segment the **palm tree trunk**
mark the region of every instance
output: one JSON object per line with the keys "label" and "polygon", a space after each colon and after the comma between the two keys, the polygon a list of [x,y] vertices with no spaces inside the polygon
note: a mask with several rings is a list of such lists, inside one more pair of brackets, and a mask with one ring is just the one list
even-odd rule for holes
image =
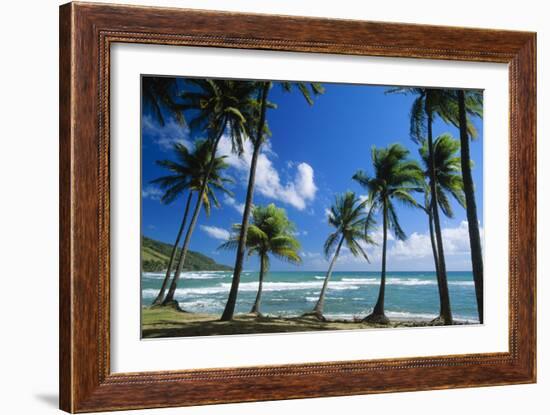
{"label": "palm tree trunk", "polygon": [[[437,253],[437,249],[433,226],[433,216],[430,209],[428,209],[429,225],[430,238],[433,257],[434,257],[434,262],[436,273],[436,275],[439,275],[439,262]],[[441,289],[438,284],[438,288],[441,292]]]}
{"label": "palm tree trunk", "polygon": [[483,300],[483,264],[481,243],[480,239],[479,224],[477,216],[477,210],[471,169],[470,158],[469,139],[467,129],[467,124],[465,102],[465,95],[463,90],[458,90],[459,117],[459,121],[461,148],[461,162],[462,174],[466,203],[466,209],[470,242],[472,266],[479,320],[482,324],[484,317]]}
{"label": "palm tree trunk", "polygon": [[260,315],[260,307],[263,287],[263,283],[266,269],[266,260],[265,255],[267,254],[262,254],[260,258],[260,266],[259,281],[259,285],[257,295],[253,306],[250,312],[251,313]]}
{"label": "palm tree trunk", "polygon": [[167,285],[170,278],[173,264],[181,237],[186,224],[187,219],[192,198],[192,191],[190,191],[188,196],[184,213],[182,221],[172,250],[167,269],[166,274],[158,294],[152,305],[159,305],[163,302]]}
{"label": "palm tree trunk", "polygon": [[331,277],[333,268],[339,255],[344,239],[343,235],[338,245],[332,260],[327,271],[320,294],[319,298],[313,310],[313,315],[322,320],[324,319],[323,314],[325,297],[329,281]]}
{"label": "palm tree trunk", "polygon": [[449,294],[447,282],[446,267],[444,256],[444,252],[438,207],[437,194],[437,188],[434,157],[432,123],[433,116],[428,97],[426,100],[426,112],[428,120],[428,130],[429,172],[431,198],[431,206],[435,229],[438,252],[438,285],[440,288],[440,317],[444,324],[448,325],[452,324],[452,317]]}
{"label": "palm tree trunk", "polygon": [[163,302],[163,305],[174,304],[174,296],[177,286],[190,244],[191,237],[197,222],[202,205],[204,196],[208,182],[209,177],[216,160],[216,153],[219,142],[220,141],[224,131],[222,127],[219,132],[213,144],[211,154],[211,160],[200,188],[191,221],[184,240],[183,246],[181,250],[180,255],[174,276],[167,295]]}
{"label": "palm tree trunk", "polygon": [[265,82],[262,90],[261,103],[261,110],[256,139],[254,145],[254,149],[252,157],[246,198],[237,251],[236,260],[233,272],[232,282],[227,302],[221,318],[222,321],[228,321],[233,318],[244,260],[245,249],[250,215],[252,207],[254,189],[257,163],[261,148],[265,123],[267,103],[267,98],[271,83]]}
{"label": "palm tree trunk", "polygon": [[387,199],[384,196],[383,207],[383,235],[382,258],[381,279],[379,293],[377,301],[372,313],[363,320],[368,322],[385,323],[389,322],[389,321],[384,312],[385,293],[386,281],[386,263],[387,241],[388,219]]}
{"label": "palm tree trunk", "polygon": [[435,270],[435,274],[437,278],[437,291],[439,295],[439,316],[442,316],[443,305],[445,301],[444,290],[440,282],[444,280],[441,277],[441,271],[439,268],[439,258],[437,254],[437,244],[435,238],[434,231],[433,218],[433,214],[430,206],[428,210],[428,218],[430,230],[430,240],[432,247],[432,252],[434,259]]}

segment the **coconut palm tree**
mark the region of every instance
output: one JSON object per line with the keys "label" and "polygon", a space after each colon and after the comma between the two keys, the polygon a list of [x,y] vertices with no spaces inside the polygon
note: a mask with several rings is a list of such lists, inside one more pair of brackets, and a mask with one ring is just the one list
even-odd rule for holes
{"label": "coconut palm tree", "polygon": [[[253,202],[253,195],[255,183],[256,170],[258,158],[263,144],[267,138],[269,130],[267,126],[266,111],[271,105],[268,99],[269,93],[272,86],[272,82],[257,82],[258,99],[257,100],[254,133],[250,137],[253,144],[253,149],[247,190],[236,258],[231,287],[226,305],[221,318],[222,321],[227,321],[232,319],[235,309],[241,274],[244,262],[244,256],[246,248],[247,231],[249,224],[249,220]],[[324,89],[321,84],[315,83],[293,82],[283,82],[279,83],[285,92],[291,92],[294,88],[298,89],[300,93],[309,105],[313,104],[312,95],[318,95],[323,93]]]}
{"label": "coconut palm tree", "polygon": [[480,323],[484,321],[483,298],[483,263],[479,224],[477,216],[477,208],[475,198],[475,190],[473,182],[470,163],[469,135],[472,139],[476,137],[475,129],[468,128],[467,113],[474,116],[483,117],[483,97],[481,92],[473,91],[466,93],[462,90],[458,90],[457,94],[459,110],[459,120],[461,151],[461,164],[464,187],[470,242],[473,273],[478,311],[478,315]]}
{"label": "coconut palm tree", "polygon": [[[424,183],[422,190],[424,194],[424,204],[419,207],[425,212],[428,217],[429,230],[432,253],[434,260],[434,265],[436,272],[436,277],[440,275],[438,268],[439,267],[438,254],[434,230],[433,221],[433,215],[431,207],[430,188],[429,183]],[[441,294],[441,288],[439,288],[439,278],[438,280],[438,287]]]}
{"label": "coconut palm tree", "polygon": [[243,142],[250,135],[251,127],[253,98],[251,94],[256,90],[253,82],[210,80],[212,79],[187,80],[191,88],[180,95],[183,102],[179,107],[184,110],[189,110],[196,114],[190,122],[190,128],[205,130],[208,134],[210,161],[204,173],[205,180],[202,180],[192,217],[184,240],[175,274],[163,304],[174,304],[174,295],[190,244],[191,237],[196,225],[204,198],[209,177],[216,161],[215,155],[221,138],[225,133],[230,138],[233,149],[237,154],[241,154],[243,150]]}
{"label": "coconut palm tree", "polygon": [[375,224],[372,216],[368,218],[365,208],[367,201],[363,201],[353,192],[349,191],[345,193],[336,196],[334,205],[331,206],[328,216],[328,223],[335,229],[328,237],[324,245],[324,252],[327,259],[332,255],[332,259],[329,265],[317,303],[311,313],[304,314],[307,316],[312,316],[320,320],[325,321],[323,314],[325,297],[331,275],[344,243],[351,253],[355,256],[363,256],[367,262],[371,262],[363,246],[375,243],[370,234]]}
{"label": "coconut palm tree", "polygon": [[[449,198],[450,194],[459,204],[460,206],[465,207],[465,201],[463,181],[460,173],[461,167],[461,162],[460,157],[456,155],[460,147],[460,143],[449,134],[443,134],[436,138],[433,145],[437,195],[435,209],[441,209],[444,215],[452,219],[454,215]],[[450,301],[448,294],[447,280],[438,278],[438,286],[440,298],[440,314],[436,321],[448,321],[450,314],[452,320]],[[429,178],[429,151],[427,142],[424,140],[422,146],[419,151],[425,169],[424,176]],[[433,218],[433,209],[434,205],[430,202],[428,209],[430,222]],[[427,190],[427,198],[430,198],[430,194]],[[430,232],[432,231],[432,224],[430,223]],[[437,260],[437,256],[433,258]]]}
{"label": "coconut palm tree", "polygon": [[[193,195],[200,190],[203,178],[210,159],[210,144],[204,140],[196,140],[192,153],[181,143],[174,144],[173,149],[178,161],[166,160],[157,161],[158,165],[169,170],[170,174],[150,181],[159,185],[165,191],[161,199],[162,203],[169,204],[187,191],[188,193],[183,216],[171,253],[164,279],[158,294],[152,305],[160,305],[164,300],[167,284],[170,278],[177,250],[183,232],[185,228]],[[216,207],[220,206],[214,191],[219,191],[229,195],[233,193],[224,187],[234,182],[232,179],[223,176],[223,172],[228,166],[224,157],[217,157],[208,178],[208,182],[203,199],[203,203],[206,214],[209,216],[212,202]]]}
{"label": "coconut palm tree", "polygon": [[449,113],[446,120],[459,128],[460,134],[461,166],[466,204],[466,209],[469,233],[473,277],[475,287],[479,321],[483,324],[483,263],[481,243],[475,196],[475,187],[473,181],[471,169],[470,148],[470,142],[469,138],[475,139],[478,133],[468,117],[483,117],[483,96],[481,91],[471,90],[455,90],[456,104],[451,100],[449,107]]}
{"label": "coconut palm tree", "polygon": [[145,109],[149,109],[161,126],[164,126],[166,122],[163,110],[167,110],[176,120],[180,125],[184,125],[185,121],[184,114],[177,102],[178,88],[177,79],[172,77],[156,77],[144,76],[142,79],[142,104]]}
{"label": "coconut palm tree", "polygon": [[[265,206],[254,206],[252,213],[252,223],[249,225],[247,233],[247,248],[248,256],[254,255],[258,255],[260,260],[259,285],[255,301],[250,312],[254,314],[260,315],[260,309],[264,278],[269,269],[270,263],[270,255],[282,260],[295,264],[301,263],[301,259],[298,253],[301,245],[294,235],[295,228],[294,224],[289,220],[284,209],[278,208],[273,204]],[[241,225],[236,223],[233,228],[233,233],[229,240],[219,247],[222,249],[236,249],[238,245]]]}
{"label": "coconut palm tree", "polygon": [[[405,87],[400,87],[387,90],[388,93],[399,93],[412,94],[416,96],[411,109],[410,118],[410,133],[412,140],[420,144],[426,136],[428,151],[428,156],[429,164],[428,168],[429,176],[429,182],[432,206],[431,205],[438,252],[437,256],[438,264],[436,271],[438,274],[438,281],[447,280],[447,274],[442,237],[442,233],[437,200],[435,169],[434,161],[433,138],[433,122],[436,115],[441,117],[444,120],[448,120],[451,113],[449,105],[453,102],[453,91],[444,89]],[[450,307],[445,307],[442,317],[444,324],[452,324],[452,317]],[[448,291],[442,295],[448,299]],[[446,283],[440,286],[444,289]]]}
{"label": "coconut palm tree", "polygon": [[394,203],[396,201],[410,207],[419,207],[411,192],[420,191],[423,178],[422,172],[416,161],[406,160],[410,152],[399,144],[393,144],[386,148],[379,148],[373,147],[371,153],[374,173],[371,177],[359,169],[352,178],[368,191],[368,200],[370,204],[368,219],[378,211],[382,216],[382,227],[383,235],[381,280],[378,298],[372,313],[366,317],[363,321],[385,324],[389,322],[384,311],[386,276],[386,258],[388,229],[392,230],[395,237],[399,240],[406,240],[406,235],[399,222]]}

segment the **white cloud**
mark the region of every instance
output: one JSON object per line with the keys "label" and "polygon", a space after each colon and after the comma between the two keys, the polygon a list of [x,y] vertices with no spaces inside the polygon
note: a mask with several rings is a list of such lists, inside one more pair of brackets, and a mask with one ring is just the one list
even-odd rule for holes
{"label": "white cloud", "polygon": [[[280,176],[269,156],[276,157],[276,154],[272,150],[268,141],[264,146],[258,158],[256,170],[255,187],[255,191],[263,196],[289,204],[299,210],[304,210],[309,202],[314,201],[317,189],[314,179],[314,170],[310,165],[303,162],[286,166],[295,170],[293,179],[286,183],[282,183]],[[231,143],[228,137],[224,136],[221,140],[218,147],[218,154],[227,156],[227,162],[242,173],[244,183],[247,183],[252,154],[252,146],[250,141],[245,142],[244,148],[244,152],[241,157],[236,155],[231,152]]]}
{"label": "white cloud", "polygon": [[311,252],[305,251],[300,254],[303,258],[322,258],[323,256],[321,253],[317,252]]}
{"label": "white cloud", "polygon": [[[455,255],[462,254],[470,254],[470,243],[468,227],[468,222],[463,220],[457,228],[444,228],[442,231],[442,235],[444,243],[445,255],[448,252]],[[480,229],[481,239],[483,236],[483,229]]]}
{"label": "white cloud", "polygon": [[403,259],[411,259],[428,257],[432,255],[431,243],[429,235],[415,232],[404,241],[396,240],[388,255],[392,257]]}
{"label": "white cloud", "polygon": [[[414,232],[404,241],[398,241],[388,232],[388,240],[387,265],[389,270],[420,270],[425,271],[434,269],[434,264],[429,233]],[[459,225],[442,228],[442,232],[444,243],[447,270],[471,270],[468,226],[466,221],[462,221]],[[379,271],[381,266],[382,246],[382,230],[379,226],[372,235],[378,245],[361,245],[366,252],[371,262],[369,265],[362,256],[355,257],[344,245],[336,264],[336,270],[366,270]],[[311,256],[304,253],[304,268],[322,270],[326,268],[321,261],[320,257]],[[483,237],[483,229],[479,229],[482,237]]]}
{"label": "white cloud", "polygon": [[222,240],[224,241],[229,239],[230,235],[230,232],[222,228],[211,226],[201,225],[200,227],[202,231],[203,231],[209,236],[215,239]]}
{"label": "white cloud", "polygon": [[[368,200],[369,199],[368,195],[360,195],[358,196],[360,203],[362,203]],[[368,211],[369,206],[367,206],[368,204],[367,203],[366,207]]]}
{"label": "white cloud", "polygon": [[[415,232],[405,241],[395,241],[390,253],[393,256],[399,257],[401,259],[411,259],[429,257],[433,256],[429,233],[424,233],[420,234]],[[468,255],[470,252],[470,246],[468,229],[468,225],[467,221],[462,221],[457,227],[451,228],[442,228],[442,234],[445,259],[449,256]],[[483,234],[483,229],[480,229],[480,233]]]}
{"label": "white cloud", "polygon": [[[374,230],[375,231],[370,233],[371,238],[375,241],[374,242],[380,246],[382,246],[383,242],[383,230],[381,225]],[[387,239],[388,241],[392,241],[394,240],[394,236],[390,230],[388,230],[387,235]]]}
{"label": "white cloud", "polygon": [[242,203],[238,203],[233,197],[226,195],[224,197],[224,203],[228,206],[232,207],[233,208],[242,215],[244,211],[244,204]]}
{"label": "white cloud", "polygon": [[158,123],[154,122],[151,116],[145,116],[142,120],[142,133],[151,136],[154,142],[162,149],[166,151],[172,150],[174,143],[180,143],[184,145],[188,148],[192,148],[192,144],[189,139],[189,131],[188,127],[180,125],[175,120],[170,119],[165,123],[164,127],[160,126]]}
{"label": "white cloud", "polygon": [[142,189],[142,197],[145,198],[153,200],[160,200],[163,194],[162,190],[161,189],[157,187],[152,185],[149,185]]}

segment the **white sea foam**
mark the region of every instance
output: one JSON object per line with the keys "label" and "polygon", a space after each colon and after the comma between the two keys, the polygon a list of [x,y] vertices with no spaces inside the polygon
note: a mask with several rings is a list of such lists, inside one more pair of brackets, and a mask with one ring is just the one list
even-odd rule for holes
{"label": "white sea foam", "polygon": [[341,281],[350,282],[352,282],[366,284],[373,282],[375,282],[378,284],[380,280],[376,278],[351,278],[345,277],[341,279]]}
{"label": "white sea foam", "polygon": [[416,313],[400,311],[385,311],[386,316],[391,319],[400,320],[425,320],[427,321],[435,319],[438,315],[426,313]]}
{"label": "white sea foam", "polygon": [[[265,282],[263,286],[264,292],[288,291],[303,290],[319,290],[322,286],[322,281],[319,280],[315,281],[289,282]],[[378,286],[381,282],[374,278],[343,278],[341,281],[329,281],[329,290],[343,291],[346,290],[357,290],[364,286]],[[231,283],[221,283],[208,287],[186,288],[178,288],[175,296],[200,295],[228,293]],[[388,278],[385,283],[390,286],[412,286],[437,285],[436,281],[427,280],[423,280],[415,278],[402,279],[398,278]],[[239,286],[239,292],[256,292],[258,289],[258,282],[254,281],[252,282],[242,282]],[[183,279],[207,279],[222,278],[225,276],[213,276],[207,273],[185,273],[189,275]],[[473,286],[473,281],[450,281],[448,285],[469,286]],[[157,294],[158,289],[144,289],[143,294],[144,298],[149,298]]]}
{"label": "white sea foam", "polygon": [[[222,279],[229,275],[224,271],[195,271],[193,272],[182,272],[180,278],[183,279],[201,280],[210,279]],[[165,272],[149,272],[147,273],[143,273],[143,277],[149,279],[164,279],[165,275]]]}
{"label": "white sea foam", "polygon": [[[390,320],[401,321],[430,321],[437,317],[437,314],[423,313],[413,313],[405,311],[392,311],[386,310],[385,313]],[[362,311],[354,314],[346,313],[324,313],[326,318],[338,320],[353,320],[357,318],[361,319],[367,316],[372,310],[362,310]],[[455,316],[453,321],[460,323],[476,324],[480,321],[462,316]]]}
{"label": "white sea foam", "polygon": [[[437,282],[434,280],[427,280],[415,278],[386,278],[386,285],[420,286],[425,285],[437,285]],[[342,281],[347,282],[351,282],[355,284],[364,285],[380,285],[380,279],[374,278],[342,278],[341,282]],[[464,286],[472,286],[474,285],[473,281],[449,281],[447,285]]]}
{"label": "white sea foam", "polygon": [[223,308],[224,302],[219,300],[213,299],[208,299],[204,299],[196,300],[179,302],[180,307],[185,310],[192,311],[197,311],[201,312],[217,309]]}

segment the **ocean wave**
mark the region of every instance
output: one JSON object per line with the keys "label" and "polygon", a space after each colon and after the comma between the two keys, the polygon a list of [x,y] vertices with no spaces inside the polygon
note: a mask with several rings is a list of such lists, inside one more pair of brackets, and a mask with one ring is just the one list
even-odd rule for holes
{"label": "ocean wave", "polygon": [[[265,282],[263,286],[263,292],[291,291],[302,290],[320,290],[322,286],[322,281],[316,281],[288,282]],[[334,291],[358,290],[363,286],[378,286],[381,282],[374,278],[345,278],[339,281],[331,281],[328,286],[329,290]],[[175,291],[177,296],[218,294],[228,293],[231,285],[230,283],[221,283],[208,287],[179,288]],[[413,278],[405,279],[393,278],[389,278],[385,281],[387,286],[412,286],[437,285],[436,281],[424,280]],[[256,292],[258,289],[258,281],[251,282],[242,282],[239,286],[239,292]],[[225,278],[218,276],[214,277],[208,274],[200,273],[191,273],[186,279],[204,279]],[[473,286],[473,281],[450,281],[448,285],[467,286]],[[155,296],[159,289],[143,289],[143,296],[147,298]]]}
{"label": "ocean wave", "polygon": [[[193,272],[182,272],[180,277],[181,279],[194,280],[221,279],[225,278],[230,275],[228,275],[226,271],[195,271]],[[143,277],[149,279],[164,279],[166,273],[154,272],[143,273]]]}
{"label": "ocean wave", "polygon": [[[433,280],[429,280],[414,278],[390,278],[392,277],[386,279],[386,285],[422,286],[423,285],[437,285],[437,281]],[[341,282],[342,281],[347,282],[351,282],[355,284],[366,285],[380,285],[380,279],[374,278],[342,278]],[[449,281],[447,285],[462,286],[473,286],[475,282],[471,281]]]}
{"label": "ocean wave", "polygon": [[[397,311],[390,311],[386,310],[385,313],[387,317],[391,320],[414,320],[429,321],[437,317],[435,314],[421,313],[417,313]],[[325,317],[333,319],[341,319],[348,320],[361,319],[367,316],[372,310],[352,314],[348,313],[325,313]]]}
{"label": "ocean wave", "polygon": [[385,311],[386,316],[391,319],[402,320],[431,320],[435,319],[438,315],[426,313],[416,313],[401,311]]}
{"label": "ocean wave", "polygon": [[188,301],[179,302],[180,307],[185,310],[190,311],[203,311],[218,310],[223,308],[225,304],[223,301],[209,298],[211,299],[202,299],[198,300]]}

